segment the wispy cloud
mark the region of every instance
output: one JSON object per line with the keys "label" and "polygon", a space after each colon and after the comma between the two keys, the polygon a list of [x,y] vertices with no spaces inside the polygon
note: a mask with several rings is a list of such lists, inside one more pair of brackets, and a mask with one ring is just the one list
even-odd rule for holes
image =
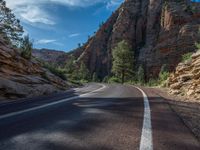
{"label": "wispy cloud", "polygon": [[[51,18],[48,13],[47,13],[40,8],[35,6],[29,6],[25,8],[20,8],[22,9],[18,10],[18,14],[19,12],[20,16],[22,19],[31,23],[41,23],[49,25],[53,25],[56,23]],[[32,11],[29,11],[30,10]]]}
{"label": "wispy cloud", "polygon": [[40,23],[48,25],[54,25],[55,23],[55,21],[54,21],[49,13],[50,12],[45,11],[43,3],[44,4],[48,1],[44,0],[39,0],[35,1],[27,0],[15,0],[17,1],[10,0],[6,0],[7,6],[12,9],[17,16],[18,17],[23,21],[31,24]]}
{"label": "wispy cloud", "polygon": [[80,36],[80,33],[73,33],[75,34],[71,34],[67,37],[71,38],[75,37]]}
{"label": "wispy cloud", "polygon": [[85,7],[93,5],[99,3],[103,3],[108,6],[106,7],[109,8],[118,5],[122,0],[14,0],[4,0],[7,2],[7,6],[13,10],[20,19],[22,19],[22,21],[28,22],[32,24],[36,23],[40,23],[50,25],[54,25],[56,21],[51,17],[51,12],[47,12],[45,9],[45,5],[46,6],[49,4],[55,4],[64,5],[70,7]]}
{"label": "wispy cloud", "polygon": [[124,0],[110,0],[109,3],[108,1],[106,6],[107,8],[108,9],[119,6]]}
{"label": "wispy cloud", "polygon": [[36,44],[45,44],[54,43],[58,40],[50,39],[42,39],[37,41],[36,40]]}

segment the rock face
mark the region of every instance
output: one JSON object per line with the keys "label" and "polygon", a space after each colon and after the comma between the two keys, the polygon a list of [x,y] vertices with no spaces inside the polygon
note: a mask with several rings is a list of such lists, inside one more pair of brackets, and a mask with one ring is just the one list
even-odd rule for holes
{"label": "rock face", "polygon": [[175,73],[170,76],[168,83],[171,90],[170,92],[173,94],[181,95],[185,95],[186,96],[189,98],[198,99],[200,99],[200,50],[192,55],[192,59],[193,60],[182,63],[180,63],[177,67]]}
{"label": "rock face", "polygon": [[51,63],[52,64],[56,63],[57,64],[64,64],[66,61],[68,57],[67,53],[66,53],[62,51],[53,50],[47,49],[34,49],[32,55],[37,58],[45,62]]}
{"label": "rock face", "polygon": [[38,62],[24,59],[19,55],[15,49],[13,49],[0,39],[0,99],[9,99],[16,98],[29,97],[36,96],[53,93],[54,92],[58,92],[67,88],[68,87],[67,83],[59,78],[48,71],[42,68]]}
{"label": "rock face", "polygon": [[194,42],[200,41],[200,38],[197,33],[200,26],[200,3],[193,3],[188,0],[125,0],[125,1],[116,12],[114,12],[110,18],[100,28],[92,38],[79,50],[80,54],[78,57],[78,61],[84,61],[91,73],[96,72],[99,77],[103,78],[111,73],[112,61],[112,50],[116,45],[116,44],[122,40],[126,40],[128,42],[135,53],[135,71],[139,65],[143,65],[147,78],[152,78],[157,76],[163,64],[167,65],[171,72],[180,61],[182,54],[184,54],[195,50]]}

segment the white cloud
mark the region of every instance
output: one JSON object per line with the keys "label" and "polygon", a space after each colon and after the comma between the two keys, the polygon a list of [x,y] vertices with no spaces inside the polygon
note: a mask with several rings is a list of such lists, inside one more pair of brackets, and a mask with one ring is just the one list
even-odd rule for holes
{"label": "white cloud", "polygon": [[[25,8],[23,8],[25,9],[21,8],[20,12],[17,13],[20,13],[20,16],[22,19],[31,23],[41,23],[50,25],[54,25],[55,23],[47,13],[38,7],[34,6],[29,6]],[[29,11],[30,10],[32,11]]]}
{"label": "white cloud", "polygon": [[93,5],[99,3],[105,3],[106,6],[107,4],[107,8],[109,8],[120,4],[123,0],[5,0],[7,4],[8,7],[12,9],[17,16],[18,17],[23,21],[26,22],[33,24],[36,23],[40,23],[50,25],[54,25],[56,21],[51,17],[53,15],[51,14],[45,10],[45,6],[46,6],[51,3],[52,4],[57,4],[64,5],[70,7],[85,7]]}
{"label": "white cloud", "polygon": [[39,40],[35,43],[38,44],[45,44],[54,43],[58,40],[50,39],[43,39]]}
{"label": "white cloud", "polygon": [[73,33],[75,34],[70,34],[68,37],[70,38],[79,36],[81,34],[79,33]]}
{"label": "white cloud", "polygon": [[18,17],[23,21],[31,24],[38,23],[40,23],[49,25],[53,25],[55,24],[54,20],[53,20],[48,12],[43,9],[42,4],[46,1],[44,0],[39,0],[35,1],[29,0],[15,0],[17,1],[10,0],[6,0],[7,6],[12,9],[17,16]]}
{"label": "white cloud", "polygon": [[106,5],[107,9],[109,9],[113,7],[119,6],[123,1],[124,0],[111,0],[107,3],[107,7]]}

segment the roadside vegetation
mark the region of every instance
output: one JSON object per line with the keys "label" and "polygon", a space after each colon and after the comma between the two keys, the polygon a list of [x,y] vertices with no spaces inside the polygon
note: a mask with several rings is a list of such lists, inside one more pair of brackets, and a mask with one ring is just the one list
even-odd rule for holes
{"label": "roadside vegetation", "polygon": [[32,49],[33,45],[31,41],[30,40],[28,35],[24,36],[24,32],[23,28],[20,23],[20,20],[16,18],[13,12],[6,6],[6,2],[4,0],[0,0],[0,35],[3,40],[8,44],[12,46],[17,49],[21,56],[25,58],[26,59],[31,59],[32,55]]}
{"label": "roadside vegetation", "polygon": [[182,62],[190,61],[192,58],[192,54],[194,53],[190,52],[185,54],[182,56]]}

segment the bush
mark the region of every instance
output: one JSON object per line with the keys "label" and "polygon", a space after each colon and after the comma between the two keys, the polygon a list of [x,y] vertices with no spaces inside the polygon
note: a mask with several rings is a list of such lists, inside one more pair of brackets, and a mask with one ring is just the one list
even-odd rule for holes
{"label": "bush", "polygon": [[21,51],[21,56],[26,59],[31,59],[32,55],[32,51],[33,43],[30,41],[29,36],[25,36],[22,41],[21,47],[22,53]]}
{"label": "bush", "polygon": [[155,79],[150,78],[152,79],[148,79],[150,80],[146,83],[146,86],[151,86],[149,87],[153,86],[157,86],[161,83],[157,80]]}
{"label": "bush", "polygon": [[191,57],[193,53],[191,52],[183,55],[182,56],[182,62],[189,61],[192,59]]}
{"label": "bush", "polygon": [[161,72],[159,75],[159,78],[161,84],[164,80],[165,82],[168,78],[170,73],[166,71],[163,71],[165,72]]}
{"label": "bush", "polygon": [[198,50],[200,50],[200,43],[196,43],[195,45]]}
{"label": "bush", "polygon": [[161,70],[159,74],[159,78],[158,85],[162,85],[168,78],[170,74],[168,71],[168,69],[166,65],[164,64],[161,69]]}
{"label": "bush", "polygon": [[97,74],[95,73],[97,72],[94,72],[92,77],[92,81],[95,82],[99,82],[99,79]]}
{"label": "bush", "polygon": [[101,81],[104,83],[108,83],[109,77],[110,76],[108,76],[104,77],[105,78]]}
{"label": "bush", "polygon": [[118,78],[113,76],[114,77],[110,77],[108,80],[108,83],[121,83],[121,79]]}
{"label": "bush", "polygon": [[50,72],[64,80],[67,80],[65,73],[66,73],[64,69],[56,68],[55,66],[45,63],[43,66],[50,71]]}

